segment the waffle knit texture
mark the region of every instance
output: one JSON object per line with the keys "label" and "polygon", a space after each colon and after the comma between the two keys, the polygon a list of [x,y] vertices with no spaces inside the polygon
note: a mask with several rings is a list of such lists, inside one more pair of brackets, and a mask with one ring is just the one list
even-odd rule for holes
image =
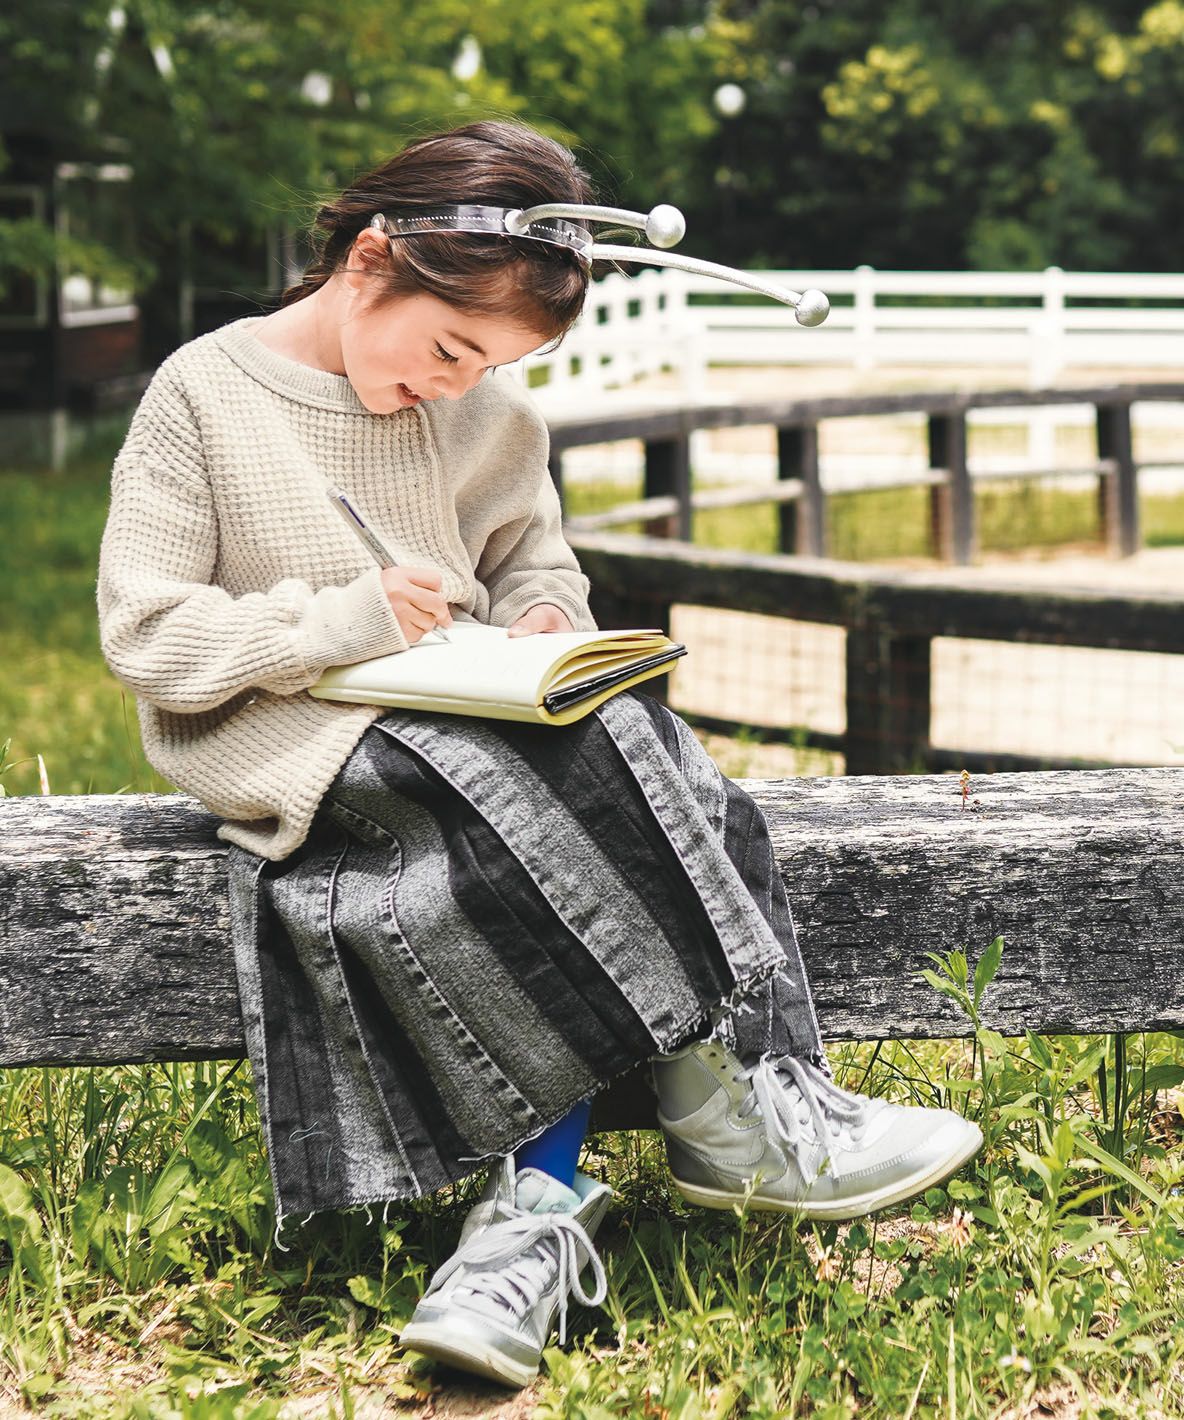
{"label": "waffle knit texture", "polygon": [[270,860],[284,859],[301,845],[324,793],[380,708],[316,700],[305,692],[328,667],[401,651],[408,647],[369,554],[345,526],[325,495],[331,483],[351,495],[400,564],[437,568],[454,617],[508,627],[536,603],[557,604],[579,630],[596,629],[587,604],[588,584],[562,534],[559,502],[547,471],[547,427],[518,384],[490,375],[457,401],[439,400],[380,416],[365,409],[347,379],[282,358],[256,339],[252,316],[188,343],[163,362],[144,395],[114,466],[111,503],[99,559],[98,606],[103,652],[114,674],[136,697],[144,750],[155,770],[223,818],[218,836]]}

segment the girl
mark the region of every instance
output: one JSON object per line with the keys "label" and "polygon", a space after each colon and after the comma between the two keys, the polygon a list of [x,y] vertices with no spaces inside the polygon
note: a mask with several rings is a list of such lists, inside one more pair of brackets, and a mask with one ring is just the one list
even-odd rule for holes
{"label": "girl", "polygon": [[[686,725],[650,697],[624,692],[575,725],[557,729],[325,702],[305,693],[328,666],[408,650],[433,628],[472,618],[523,635],[593,627],[586,580],[562,535],[543,422],[518,385],[491,372],[564,334],[580,312],[590,275],[578,225],[549,221],[510,235],[480,212],[591,201],[589,182],[567,149],[524,127],[486,121],[415,142],[318,212],[319,257],[273,315],[241,319],[174,352],[147,389],[116,463],[97,591],[104,655],[137,698],[145,750],[156,769],[223,819],[242,1010],[281,1229],[284,1216],[420,1195],[494,1161],[487,1190],[402,1336],[405,1345],[515,1386],[528,1383],[571,1292],[590,1305],[604,1299],[606,1279],[592,1242],[610,1191],[575,1171],[590,1099],[608,1080],[650,1058],[674,1181],[691,1201],[721,1209],[747,1197],[755,1207],[839,1220],[899,1201],[946,1177],[980,1147],[979,1130],[948,1111],[898,1108],[838,1089],[826,1063],[787,904],[759,809],[711,763]],[[399,567],[377,569],[328,504],[328,484],[342,486],[398,555]]]}

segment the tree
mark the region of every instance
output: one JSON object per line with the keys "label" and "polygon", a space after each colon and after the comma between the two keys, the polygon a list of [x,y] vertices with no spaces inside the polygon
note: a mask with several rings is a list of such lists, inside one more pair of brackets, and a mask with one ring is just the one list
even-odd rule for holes
{"label": "tree", "polygon": [[986,0],[969,7],[951,0],[897,0],[886,7],[866,0],[818,0],[806,5],[775,0],[726,0],[724,13],[743,18],[752,35],[752,92],[743,120],[748,185],[738,243],[757,263],[775,265],[975,266],[1170,269],[1180,264],[1174,236],[1180,210],[1181,61],[1184,57],[1184,7],[1176,0],[1146,6],[1129,0],[1082,6],[1038,0]]}
{"label": "tree", "polygon": [[[606,199],[639,208],[670,200],[688,213],[688,251],[741,264],[775,266],[1068,266],[1171,269],[1184,201],[1184,2],[1041,0],[871,0],[487,0],[478,8],[462,0],[127,0],[11,0],[0,12],[0,135],[62,159],[117,158],[133,164],[137,250],[74,249],[70,260],[114,272],[135,261],[158,352],[180,337],[175,295],[183,270],[205,271],[208,284],[267,287],[266,274],[235,269],[234,252],[280,226],[301,226],[321,192],[337,188],[420,133],[485,116],[519,117],[576,146]],[[59,242],[36,223],[0,222],[0,272],[44,269],[62,256]],[[739,84],[748,98],[742,114],[722,120],[710,97],[723,80]]]}
{"label": "tree", "polygon": [[[705,104],[720,51],[709,26],[682,27],[650,22],[643,0],[490,0],[478,9],[457,0],[383,0],[214,0],[197,8],[183,0],[130,0],[114,11],[107,0],[18,0],[19,9],[0,18],[0,49],[6,53],[0,133],[31,134],[62,158],[121,155],[133,163],[138,252],[107,253],[156,273],[155,288],[142,294],[161,349],[176,341],[175,293],[183,266],[200,269],[212,254],[281,224],[303,224],[321,193],[344,184],[417,134],[490,115],[522,118],[579,147],[608,197],[644,205],[677,198],[695,164],[697,147],[715,124]],[[9,264],[49,260],[52,250],[26,230],[23,245],[6,244]],[[458,78],[453,71],[459,45],[467,36],[483,58],[475,73]],[[243,275],[228,268],[209,277],[233,283]]]}

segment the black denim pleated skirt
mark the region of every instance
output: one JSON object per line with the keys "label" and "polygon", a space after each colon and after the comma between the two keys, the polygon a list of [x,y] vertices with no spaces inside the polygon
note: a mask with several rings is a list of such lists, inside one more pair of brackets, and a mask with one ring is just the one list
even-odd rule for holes
{"label": "black denim pleated skirt", "polygon": [[653,1055],[714,1032],[746,1052],[792,1053],[823,1061],[816,1019],[765,820],[750,797],[720,774],[685,723],[648,696],[625,692],[573,725],[561,728],[396,711],[370,726],[327,793],[304,845],[279,864],[232,847],[230,861],[233,934],[243,1019],[275,1195],[278,1232],[286,1216],[421,1195],[471,1173],[484,1160],[509,1153],[620,1074]]}

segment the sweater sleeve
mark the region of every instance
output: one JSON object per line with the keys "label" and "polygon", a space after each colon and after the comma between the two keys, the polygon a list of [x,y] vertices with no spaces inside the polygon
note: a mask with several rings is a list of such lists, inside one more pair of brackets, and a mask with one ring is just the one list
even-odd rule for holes
{"label": "sweater sleeve", "polygon": [[476,573],[490,593],[490,620],[493,625],[510,626],[533,606],[542,603],[556,604],[567,614],[575,630],[596,630],[596,625],[588,605],[589,579],[581,573],[576,556],[562,535],[559,499],[548,474],[544,471],[532,515],[502,525],[488,541]]}
{"label": "sweater sleeve", "polygon": [[164,710],[180,713],[206,712],[249,688],[293,695],[314,683],[326,667],[404,650],[407,644],[374,567],[346,585],[315,588],[296,578],[281,580],[266,591],[235,596],[213,583],[218,539],[216,509],[206,470],[201,434],[182,388],[162,368],[145,393],[114,467],[111,503],[100,552],[97,595],[102,650],[113,674],[139,697]]}
{"label": "sweater sleeve", "polygon": [[560,501],[548,471],[547,460],[549,435],[544,420],[532,406],[520,406],[514,446],[520,450],[522,466],[536,471],[537,491],[532,513],[501,525],[488,539],[475,572],[490,594],[490,620],[493,625],[510,626],[533,606],[542,603],[556,604],[567,614],[575,630],[596,630],[596,623],[588,606],[589,580],[581,571],[576,556],[563,535]]}

